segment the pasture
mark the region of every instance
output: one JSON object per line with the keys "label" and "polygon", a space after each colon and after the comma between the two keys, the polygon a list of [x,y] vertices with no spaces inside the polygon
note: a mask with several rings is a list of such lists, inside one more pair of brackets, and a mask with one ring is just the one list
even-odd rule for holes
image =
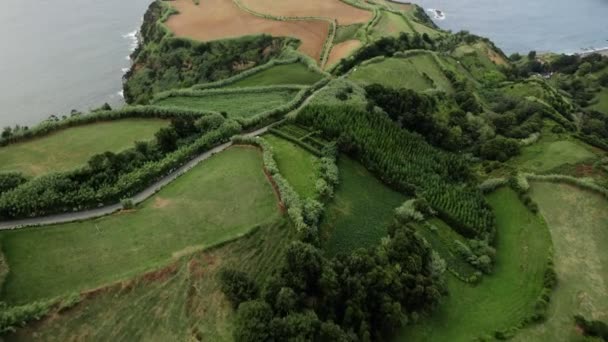
{"label": "pasture", "polygon": [[208,41],[235,38],[246,35],[267,34],[278,37],[294,37],[300,39],[302,43],[299,50],[316,60],[320,59],[321,51],[329,33],[329,24],[322,20],[281,21],[262,18],[241,10],[232,0],[200,0],[198,6],[193,0],[176,0],[169,3],[180,13],[170,17],[165,24],[178,37],[184,37],[202,41]]}
{"label": "pasture", "polygon": [[394,214],[394,209],[401,205],[408,197],[391,189],[384,185],[362,166],[356,162],[344,156],[340,156],[338,163],[340,177],[340,181],[334,198],[327,208],[321,228],[324,249],[328,255],[335,255],[342,252],[347,253],[359,248],[370,247],[380,243],[381,239],[387,235],[387,227],[392,221]]}
{"label": "pasture", "polygon": [[351,74],[350,79],[361,85],[366,85],[376,83],[389,87],[400,88],[406,88],[418,91],[423,91],[433,89],[437,89],[449,92],[452,88],[450,83],[439,66],[430,53],[421,53],[405,58],[398,57],[392,58],[388,58],[362,66],[357,67],[355,71]]}
{"label": "pasture", "polygon": [[551,237],[544,221],[539,217],[533,214],[523,205],[514,191],[508,188],[502,188],[486,197],[496,216],[497,230],[497,251],[496,262],[493,274],[485,277],[479,285],[472,286],[462,282],[453,277],[448,277],[448,288],[451,294],[446,297],[431,317],[423,318],[418,324],[404,328],[400,336],[402,340],[417,341],[471,341],[483,336],[493,336],[495,331],[509,328],[520,323],[534,312],[534,305],[543,287],[543,279],[551,244]]}
{"label": "pasture", "polygon": [[274,0],[239,0],[248,8],[257,12],[275,16],[298,17],[321,17],[335,19],[339,25],[347,25],[366,22],[372,19],[372,13],[368,11],[351,6],[340,0],[309,0],[305,1],[293,0],[284,0],[278,2]]}
{"label": "pasture", "polygon": [[608,241],[608,201],[600,195],[570,185],[539,182],[533,182],[531,196],[538,203],[541,213],[548,223],[553,238],[555,270],[558,277],[558,284],[552,295],[547,320],[543,323],[521,331],[515,338],[520,341],[542,340],[547,341],[575,341],[581,337],[574,324],[573,314],[581,314],[590,319],[608,321],[608,252],[606,248]]}
{"label": "pasture", "polygon": [[381,17],[377,24],[373,27],[372,37],[376,39],[385,36],[391,36],[395,37],[399,36],[402,32],[410,34],[414,34],[414,32],[404,17],[394,13],[386,11],[381,11]]}
{"label": "pasture", "polygon": [[568,164],[572,165],[597,157],[590,147],[579,141],[571,138],[563,138],[545,131],[539,141],[532,145],[524,147],[520,156],[513,158],[512,163],[524,171],[537,172],[546,172],[562,165]]}
{"label": "pasture", "polygon": [[245,117],[251,117],[262,112],[267,111],[288,103],[293,99],[297,92],[296,90],[271,90],[264,92],[228,93],[220,93],[206,94],[202,96],[176,96],[166,98],[154,103],[157,105],[164,106],[169,106],[186,109],[205,110],[221,112],[226,112],[230,118]]}
{"label": "pasture", "polygon": [[603,88],[596,96],[594,99],[595,104],[591,105],[590,108],[604,113],[608,113],[608,88]]}
{"label": "pasture", "polygon": [[272,134],[268,134],[263,137],[273,147],[274,156],[281,173],[294,188],[301,198],[313,198],[315,194],[316,173],[317,167],[316,165],[317,157],[293,143]]}
{"label": "pasture", "polygon": [[218,271],[225,267],[235,268],[249,273],[259,284],[268,277],[281,263],[285,251],[293,237],[294,229],[282,219],[262,226],[251,234],[220,247],[198,252],[178,260],[163,268],[103,289],[85,296],[82,302],[70,310],[52,313],[50,318],[35,324],[30,324],[16,333],[4,337],[6,341],[67,341],[75,338],[90,341],[144,340],[149,341],[232,341],[232,320],[234,311],[220,290],[217,280]]}
{"label": "pasture", "polygon": [[257,86],[284,85],[312,85],[318,81],[323,77],[319,73],[312,71],[302,63],[295,63],[293,64],[277,65],[240,80],[225,87],[226,88],[233,88]]}
{"label": "pasture", "polygon": [[30,140],[8,145],[0,148],[0,172],[16,171],[32,177],[52,172],[67,171],[83,165],[94,155],[108,151],[117,152],[132,147],[135,141],[143,141],[152,139],[155,133],[163,127],[168,125],[168,121],[157,119],[120,119],[122,120],[109,121],[82,125],[64,129]]}
{"label": "pasture", "polygon": [[23,303],[89,289],[127,278],[165,264],[179,257],[241,236],[251,231],[254,227],[275,221],[280,215],[275,194],[263,171],[260,151],[254,148],[234,147],[211,158],[182,176],[135,209],[97,219],[67,224],[0,232],[0,243],[10,269],[1,293],[0,300],[13,304]]}

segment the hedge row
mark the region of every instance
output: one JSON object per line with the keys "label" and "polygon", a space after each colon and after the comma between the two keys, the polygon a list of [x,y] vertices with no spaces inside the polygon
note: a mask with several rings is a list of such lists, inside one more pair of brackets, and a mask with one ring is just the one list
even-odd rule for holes
{"label": "hedge row", "polygon": [[196,156],[219,144],[228,141],[231,136],[240,132],[243,128],[233,120],[225,120],[220,127],[203,135],[192,143],[168,154],[158,161],[150,162],[128,173],[121,175],[115,183],[110,186],[98,189],[82,188],[66,193],[58,192],[66,178],[65,174],[50,174],[36,178],[0,196],[0,217],[11,218],[33,217],[72,211],[79,211],[119,202],[121,199],[130,197],[143,190],[151,184],[165,176],[186,163]]}
{"label": "hedge row", "polygon": [[601,186],[589,180],[577,178],[571,176],[554,174],[552,175],[539,175],[527,173],[523,175],[530,181],[537,181],[557,183],[564,183],[572,185],[588,190],[596,192],[602,195],[608,200],[608,189]]}
{"label": "hedge row", "polygon": [[328,60],[332,49],[333,49],[334,41],[336,35],[337,29],[337,20],[331,20],[328,36],[322,48],[320,65],[322,69],[325,69],[326,64]]}
{"label": "hedge row", "polygon": [[174,89],[156,94],[152,102],[153,104],[171,97],[201,97],[222,94],[233,94],[256,93],[261,93],[284,90],[289,91],[300,91],[308,88],[307,86],[301,85],[269,85],[271,86],[250,87],[219,89],[206,89],[202,90],[194,88],[178,89]]}
{"label": "hedge row", "polygon": [[4,304],[0,302],[0,335],[11,332],[15,332],[16,328],[24,326],[29,321],[38,320],[44,317],[56,304],[56,300],[50,300],[48,301],[40,301],[31,303],[24,305],[7,308]]}
{"label": "hedge row", "polygon": [[197,118],[207,114],[211,114],[211,111],[200,111],[177,108],[165,106],[128,106],[118,110],[108,111],[100,111],[87,114],[76,115],[60,121],[45,121],[34,127],[26,130],[21,130],[7,138],[0,138],[0,146],[6,146],[6,145],[42,136],[61,129],[97,122],[118,120],[129,118],[153,118],[168,119],[178,117],[190,117]]}
{"label": "hedge row", "polygon": [[276,135],[297,145],[301,147],[319,158],[322,154],[322,152],[316,148],[297,138],[280,130],[281,129],[271,128],[269,131]]}

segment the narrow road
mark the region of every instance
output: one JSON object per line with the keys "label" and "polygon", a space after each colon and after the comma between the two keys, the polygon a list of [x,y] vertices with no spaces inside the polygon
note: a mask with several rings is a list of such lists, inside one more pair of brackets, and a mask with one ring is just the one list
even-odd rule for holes
{"label": "narrow road", "polygon": [[[119,203],[83,211],[65,213],[40,217],[0,222],[0,230],[5,230],[64,223],[79,221],[106,216],[122,209],[122,205]],[[166,185],[170,183],[199,164],[201,162],[220,152],[225,150],[233,144],[229,142],[215,147],[208,151],[203,153],[164,177],[151,185],[144,190],[132,197],[133,204],[139,204],[152,196]],[[272,124],[249,133],[243,134],[246,136],[256,136],[264,134],[269,128],[277,123]]]}

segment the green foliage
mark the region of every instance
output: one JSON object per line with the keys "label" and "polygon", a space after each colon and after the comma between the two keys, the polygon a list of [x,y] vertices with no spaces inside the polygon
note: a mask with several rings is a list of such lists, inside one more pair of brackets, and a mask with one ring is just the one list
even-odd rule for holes
{"label": "green foliage", "polygon": [[280,64],[243,78],[226,86],[227,88],[254,86],[279,85],[291,85],[295,84],[300,85],[311,85],[319,81],[323,76],[323,75],[301,63],[293,63],[291,64]]}
{"label": "green foliage", "polygon": [[352,107],[309,106],[300,113],[297,119],[300,123],[314,127],[322,131],[328,139],[337,139],[342,150],[354,156],[384,181],[400,191],[425,197],[442,218],[446,219],[466,236],[493,236],[493,216],[479,190],[467,185],[470,175],[464,160],[455,155],[442,152],[427,144],[423,139],[397,127],[387,117],[374,113],[365,112]]}
{"label": "green foliage", "polygon": [[604,322],[596,320],[587,320],[581,315],[576,314],[574,317],[575,322],[583,331],[586,336],[598,337],[604,340],[604,341],[608,341],[608,324]]}
{"label": "green foliage", "polygon": [[506,138],[498,136],[495,138],[487,141],[483,143],[480,147],[479,155],[483,158],[489,160],[495,160],[503,162],[511,158],[520,154],[520,146],[519,142],[513,139]]}
{"label": "green foliage", "polygon": [[259,289],[256,283],[251,279],[247,273],[231,269],[223,269],[219,274],[219,278],[220,288],[235,308],[237,308],[242,303],[250,300],[254,300],[259,294]]}
{"label": "green foliage", "polygon": [[26,182],[27,180],[21,173],[13,172],[8,173],[0,173],[0,194],[11,190]]}
{"label": "green foliage", "polygon": [[45,316],[50,310],[55,303],[52,301],[39,301],[20,306],[8,307],[4,303],[0,302],[0,334],[2,334],[15,331],[16,328],[23,326],[29,321],[38,320]]}

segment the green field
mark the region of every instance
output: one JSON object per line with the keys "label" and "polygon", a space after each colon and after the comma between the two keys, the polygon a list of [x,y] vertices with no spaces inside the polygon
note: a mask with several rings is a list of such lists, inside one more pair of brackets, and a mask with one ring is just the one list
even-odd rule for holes
{"label": "green field", "polygon": [[226,88],[230,88],[254,86],[283,85],[312,85],[321,79],[322,75],[316,72],[310,70],[304,65],[300,63],[278,65],[265,70],[226,86]]}
{"label": "green field", "polygon": [[53,318],[19,329],[16,334],[6,336],[5,341],[69,341],[74,340],[103,341],[231,341],[233,310],[219,289],[216,274],[223,267],[236,268],[250,273],[260,284],[280,263],[294,231],[283,219],[272,224],[263,226],[250,236],[244,237],[219,248],[197,253],[183,258],[169,266],[152,274],[141,276],[106,289],[90,297],[68,311],[51,314]]}
{"label": "green field", "polygon": [[303,198],[313,198],[315,194],[316,170],[316,164],[317,158],[313,155],[302,148],[288,141],[271,134],[263,136],[271,145],[273,149],[276,161],[281,173],[299,194]]}
{"label": "green field", "polygon": [[602,91],[597,94],[595,98],[598,102],[590,107],[592,109],[608,114],[608,88],[603,88]]}
{"label": "green field", "polygon": [[2,289],[0,300],[12,303],[22,303],[91,288],[133,276],[154,267],[168,263],[172,259],[240,236],[250,231],[254,226],[275,221],[280,214],[276,202],[276,197],[262,169],[261,152],[252,148],[235,147],[213,157],[182,176],[135,210],[121,213],[98,219],[55,226],[0,232],[0,243],[10,268],[10,272]]}
{"label": "green field", "polygon": [[388,58],[381,61],[363,66],[357,67],[350,77],[354,81],[362,85],[377,83],[385,86],[397,88],[406,88],[418,91],[423,91],[433,89],[437,89],[445,91],[453,91],[449,81],[445,76],[430,53],[424,53],[404,58]]}
{"label": "green field", "polygon": [[333,43],[338,44],[349,40],[356,39],[357,33],[357,32],[360,28],[361,30],[362,24],[350,24],[352,25],[342,26],[338,26],[336,30],[336,32]]}
{"label": "green field", "polygon": [[153,119],[121,119],[123,120],[110,121],[84,125],[61,130],[42,137],[31,140],[0,147],[0,172],[11,171],[18,171],[27,176],[36,176],[51,172],[57,172],[70,170],[85,164],[91,156],[108,151],[117,152],[132,147],[135,141],[152,139],[157,131],[168,124],[168,121]]}
{"label": "green field", "polygon": [[391,36],[395,37],[399,36],[401,32],[412,34],[414,33],[405,18],[397,14],[391,12],[383,11],[382,10],[380,19],[373,29],[372,36],[375,39],[385,36]]}
{"label": "green field", "polygon": [[543,287],[543,279],[551,244],[551,237],[543,220],[527,210],[513,190],[506,188],[501,188],[487,197],[496,215],[497,231],[497,251],[496,264],[492,275],[484,277],[481,284],[472,287],[452,277],[448,278],[449,297],[445,298],[431,317],[425,318],[419,324],[405,328],[397,340],[410,341],[471,341],[481,336],[492,335],[497,330],[505,329],[518,324],[533,313],[535,303]]}
{"label": "green field", "polygon": [[347,253],[357,248],[372,246],[379,243],[381,239],[387,235],[387,227],[394,215],[394,209],[401,205],[408,198],[404,195],[394,191],[384,185],[362,166],[349,158],[341,156],[338,162],[340,177],[340,182],[333,200],[326,210],[324,221],[321,228],[324,240],[324,248],[330,256],[341,252]]}
{"label": "green field", "polygon": [[243,117],[252,117],[262,112],[267,111],[288,103],[293,99],[296,94],[296,90],[276,90],[274,91],[260,92],[240,93],[212,94],[198,97],[194,96],[176,96],[166,98],[155,103],[162,106],[172,106],[180,108],[211,111],[226,112],[230,118]]}
{"label": "green field", "polygon": [[515,157],[511,162],[522,170],[534,172],[545,172],[565,164],[576,164],[592,158],[598,157],[585,144],[577,140],[559,137],[545,132],[537,143],[523,148],[520,156]]}
{"label": "green field", "polygon": [[552,296],[547,321],[542,324],[525,329],[516,336],[517,341],[573,341],[582,340],[580,333],[575,329],[573,314],[583,314],[586,318],[608,322],[608,249],[608,201],[602,196],[570,185],[536,182],[532,186],[532,196],[537,203],[550,228],[554,245],[554,257],[555,267],[558,277],[558,285]]}

